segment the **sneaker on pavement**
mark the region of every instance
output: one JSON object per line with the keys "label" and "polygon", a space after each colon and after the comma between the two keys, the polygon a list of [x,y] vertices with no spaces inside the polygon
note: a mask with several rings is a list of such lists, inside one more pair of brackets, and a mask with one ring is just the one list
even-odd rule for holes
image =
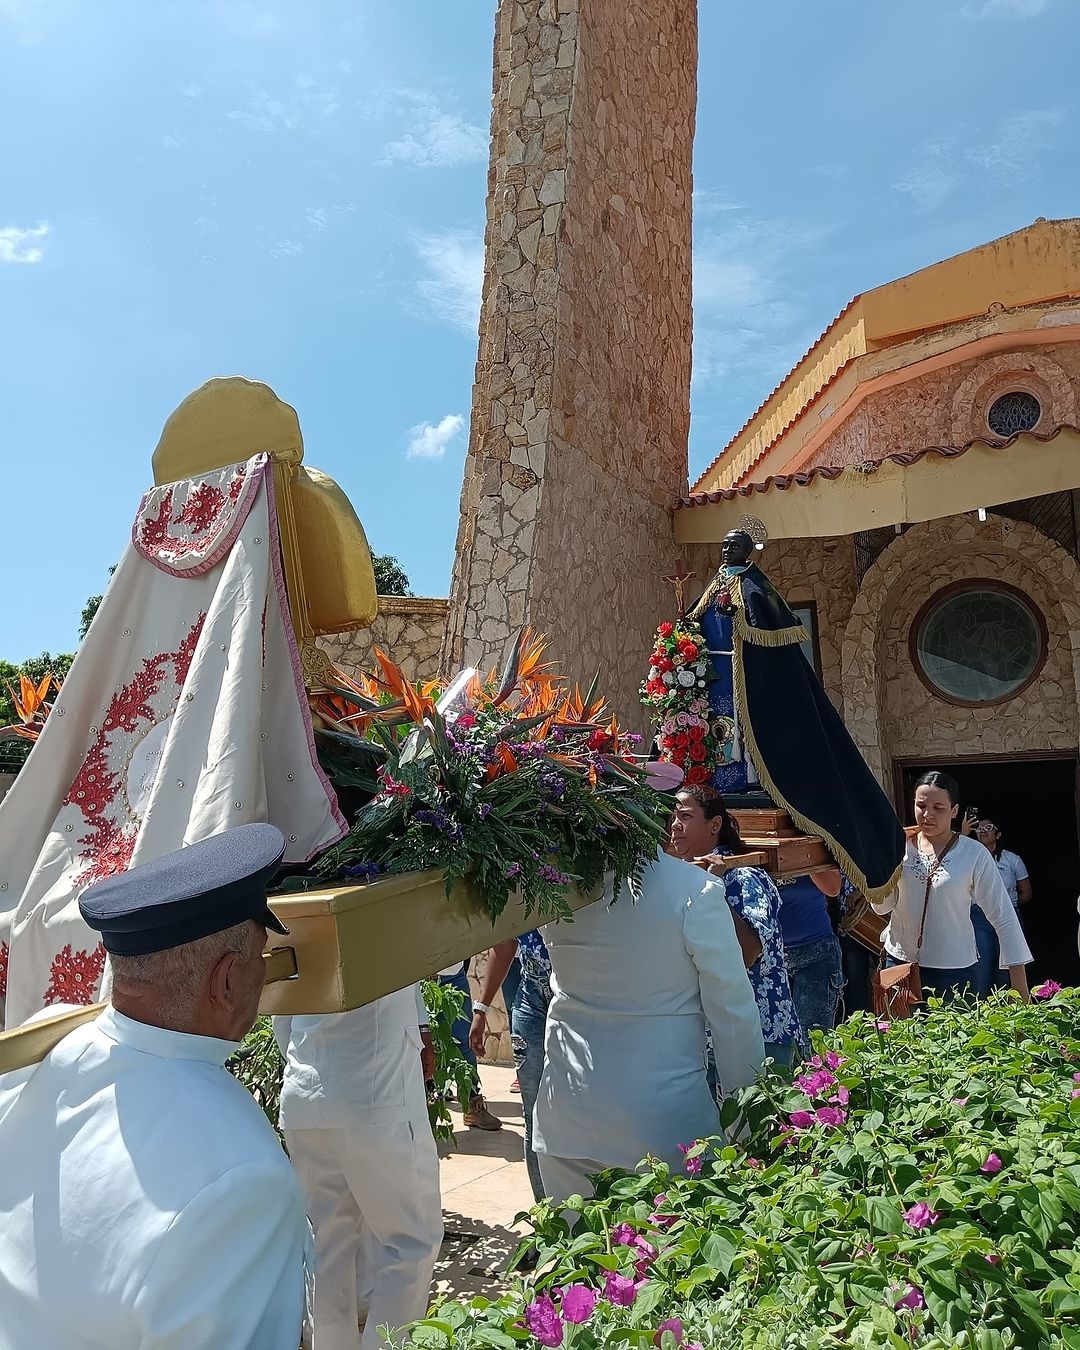
{"label": "sneaker on pavement", "polygon": [[471,1097],[467,1110],[463,1114],[463,1122],[467,1127],[490,1131],[501,1130],[503,1122],[488,1109],[483,1094],[477,1093]]}

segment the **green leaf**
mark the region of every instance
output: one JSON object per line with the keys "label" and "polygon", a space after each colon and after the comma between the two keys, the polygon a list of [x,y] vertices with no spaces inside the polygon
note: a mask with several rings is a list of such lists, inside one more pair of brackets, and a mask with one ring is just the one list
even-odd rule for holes
{"label": "green leaf", "polygon": [[720,1233],[714,1233],[706,1237],[701,1247],[701,1256],[709,1266],[714,1267],[726,1278],[730,1272],[731,1267],[737,1253],[736,1244],[726,1236]]}

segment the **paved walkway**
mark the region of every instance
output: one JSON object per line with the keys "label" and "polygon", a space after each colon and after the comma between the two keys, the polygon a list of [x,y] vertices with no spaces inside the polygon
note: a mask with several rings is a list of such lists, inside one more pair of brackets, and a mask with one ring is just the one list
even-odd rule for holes
{"label": "paved walkway", "polygon": [[481,1066],[481,1078],[489,1109],[505,1123],[502,1130],[491,1132],[465,1128],[455,1112],[457,1128],[454,1142],[440,1145],[441,1180],[446,1236],[435,1274],[435,1294],[497,1296],[506,1262],[519,1243],[522,1230],[514,1227],[515,1216],[532,1205],[532,1197],[523,1157],[523,1123],[520,1097],[509,1090],[515,1075],[513,1068]]}

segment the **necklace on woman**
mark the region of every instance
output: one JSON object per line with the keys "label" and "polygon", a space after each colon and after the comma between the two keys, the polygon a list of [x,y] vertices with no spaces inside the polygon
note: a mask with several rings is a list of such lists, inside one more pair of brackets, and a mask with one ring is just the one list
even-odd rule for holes
{"label": "necklace on woman", "polygon": [[[949,849],[957,835],[957,831],[951,831],[942,841],[940,847],[926,837],[920,830],[918,842],[918,851],[925,857],[932,856],[940,860],[941,856]],[[928,843],[931,847],[927,849],[921,845]]]}

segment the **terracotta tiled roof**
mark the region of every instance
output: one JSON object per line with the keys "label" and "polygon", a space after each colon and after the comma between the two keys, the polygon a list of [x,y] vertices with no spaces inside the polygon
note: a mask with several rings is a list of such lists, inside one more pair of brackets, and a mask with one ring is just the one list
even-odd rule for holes
{"label": "terracotta tiled roof", "polygon": [[739,498],[750,498],[757,494],[772,491],[784,491],[790,488],[807,486],[818,478],[833,482],[843,474],[870,474],[882,464],[890,462],[906,468],[932,455],[947,459],[956,459],[978,444],[994,449],[1006,449],[1022,436],[1042,442],[1053,440],[1062,430],[1080,431],[1080,427],[1063,424],[1046,433],[1029,432],[1017,433],[1004,441],[976,438],[961,446],[933,446],[910,452],[899,452],[874,460],[846,466],[822,466],[803,472],[771,476],[759,482],[749,482],[736,487],[693,493],[678,500],[674,509],[687,509]]}

